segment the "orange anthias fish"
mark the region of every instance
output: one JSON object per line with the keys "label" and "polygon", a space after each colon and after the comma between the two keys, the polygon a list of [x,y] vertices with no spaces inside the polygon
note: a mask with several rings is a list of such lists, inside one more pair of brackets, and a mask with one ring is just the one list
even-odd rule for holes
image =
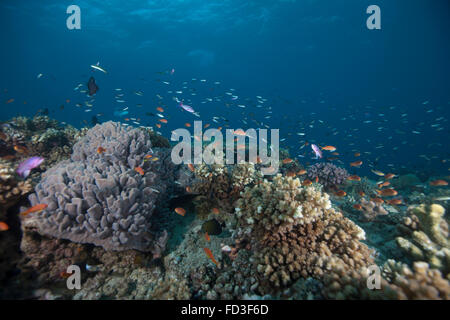
{"label": "orange anthias fish", "polygon": [[218,262],[215,259],[210,249],[205,247],[204,250],[209,259],[211,259],[212,262],[216,264],[216,266],[218,266]]}
{"label": "orange anthias fish", "polygon": [[296,173],[292,171],[290,171],[286,173],[286,176],[289,177],[295,177],[296,175]]}
{"label": "orange anthias fish", "polygon": [[161,128],[161,124],[158,124],[157,122],[156,127]]}
{"label": "orange anthias fish", "polygon": [[143,158],[148,159],[152,158],[153,155],[149,154],[147,155]]}
{"label": "orange anthias fish", "polygon": [[363,191],[359,191],[358,194],[362,197],[364,197],[366,195]]}
{"label": "orange anthias fish", "polygon": [[288,164],[292,162],[293,160],[289,158],[287,158],[283,160],[282,163],[284,164]]}
{"label": "orange anthias fish", "polygon": [[448,184],[448,182],[444,180],[433,180],[435,181],[431,181],[429,184],[432,186],[447,186]]}
{"label": "orange anthias fish", "polygon": [[186,186],[186,192],[191,193],[192,191],[191,187],[190,186]]}
{"label": "orange anthias fish", "polygon": [[41,212],[42,211],[48,207],[48,205],[46,204],[38,204],[34,206],[33,206],[25,211],[20,213],[20,215],[25,216],[31,213]]}
{"label": "orange anthias fish", "polygon": [[217,208],[213,208],[212,211],[214,214],[218,215],[220,212],[221,211]]}
{"label": "orange anthias fish", "polygon": [[307,173],[308,172],[304,169],[302,169],[298,171],[297,174],[298,175],[303,175]]}
{"label": "orange anthias fish", "polygon": [[191,172],[195,172],[195,168],[193,164],[189,163],[188,166],[188,167]]}
{"label": "orange anthias fish", "polygon": [[315,182],[316,183],[320,182],[319,181],[318,175],[317,177],[316,175]]}
{"label": "orange anthias fish", "polygon": [[347,176],[347,180],[354,181],[361,181],[361,178],[357,175],[352,175],[348,177]]}
{"label": "orange anthias fish", "polygon": [[324,146],[326,147],[322,147],[322,150],[330,151],[332,152],[336,150],[336,147],[332,146]]}
{"label": "orange anthias fish", "polygon": [[28,150],[25,146],[15,145],[13,146],[15,147],[13,147],[16,152],[23,154],[28,152]]}
{"label": "orange anthias fish", "polygon": [[371,202],[372,200],[373,202],[381,204],[384,203],[384,200],[380,198],[371,198]]}
{"label": "orange anthias fish", "polygon": [[391,185],[390,184],[390,182],[388,181],[386,181],[377,185],[379,186],[377,187],[381,188],[387,186]]}
{"label": "orange anthias fish", "polygon": [[12,98],[8,100],[4,103],[9,104],[15,101],[15,100],[16,99]]}
{"label": "orange anthias fish", "polygon": [[189,123],[185,123],[186,128],[187,127],[191,127],[191,124]]}
{"label": "orange anthias fish", "polygon": [[239,130],[235,130],[234,133],[235,135],[244,136],[246,135],[244,131],[241,129],[237,129]]}
{"label": "orange anthias fish", "polygon": [[145,174],[143,169],[140,167],[136,167],[134,170],[141,175],[144,175]]}
{"label": "orange anthias fish", "polygon": [[159,119],[159,121],[166,124],[167,123],[168,123],[167,119]]}
{"label": "orange anthias fish", "polygon": [[158,110],[160,112],[164,112],[164,109],[161,107],[157,107],[156,110]]}
{"label": "orange anthias fish", "polygon": [[182,216],[184,216],[186,214],[186,210],[184,208],[178,207],[173,210],[178,214]]}
{"label": "orange anthias fish", "polygon": [[392,179],[392,178],[396,176],[396,175],[392,173],[388,173],[384,176],[386,180]]}
{"label": "orange anthias fish", "polygon": [[350,166],[354,167],[358,167],[362,165],[363,162],[361,161],[354,161],[356,162],[352,162],[351,161]]}
{"label": "orange anthias fish", "polygon": [[377,190],[378,194],[382,196],[395,196],[399,193],[395,190],[390,188],[388,189]]}
{"label": "orange anthias fish", "polygon": [[105,152],[106,150],[106,149],[100,146],[100,147],[97,148],[97,153],[101,154]]}
{"label": "orange anthias fish", "polygon": [[354,155],[355,157],[359,157],[360,155],[359,151],[358,153],[357,151]]}
{"label": "orange anthias fish", "polygon": [[334,194],[339,197],[343,197],[346,196],[346,192],[342,190],[337,190]]}
{"label": "orange anthias fish", "polygon": [[388,200],[387,203],[391,205],[398,205],[402,204],[402,199],[390,199],[392,200]]}
{"label": "orange anthias fish", "polygon": [[308,186],[312,185],[312,181],[308,179],[307,179],[303,181],[302,184],[304,186]]}
{"label": "orange anthias fish", "polygon": [[355,204],[354,203],[353,208],[359,211],[363,210],[362,209],[362,208],[361,204]]}
{"label": "orange anthias fish", "polygon": [[0,222],[0,231],[5,231],[9,230],[9,226],[4,222]]}
{"label": "orange anthias fish", "polygon": [[205,235],[205,239],[208,241],[210,241],[210,237],[206,231]]}

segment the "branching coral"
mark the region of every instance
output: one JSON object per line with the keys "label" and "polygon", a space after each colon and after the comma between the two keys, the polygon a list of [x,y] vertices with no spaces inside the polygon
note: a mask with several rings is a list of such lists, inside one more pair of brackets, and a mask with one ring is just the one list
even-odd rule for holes
{"label": "branching coral", "polygon": [[448,300],[450,297],[450,285],[449,281],[443,278],[439,270],[429,268],[428,264],[421,262],[414,262],[412,270],[406,265],[389,259],[384,265],[380,271],[379,278],[379,287],[369,287],[369,283],[373,285],[374,273],[364,268],[358,271],[349,269],[342,265],[335,268],[324,277],[324,287],[322,291],[325,298],[330,299],[370,299],[374,300],[385,299],[407,300],[405,299]]}
{"label": "branching coral", "polygon": [[260,293],[264,294],[274,289],[287,286],[301,277],[321,277],[338,262],[354,269],[359,269],[373,262],[370,256],[371,251],[358,240],[364,239],[364,231],[342,215],[332,209],[328,195],[312,187],[302,188],[299,180],[276,175],[271,182],[265,180],[261,183],[251,188],[246,188],[241,199],[237,203],[236,214],[239,220],[239,233],[252,242],[252,249],[256,252],[254,258],[256,268],[260,278]]}

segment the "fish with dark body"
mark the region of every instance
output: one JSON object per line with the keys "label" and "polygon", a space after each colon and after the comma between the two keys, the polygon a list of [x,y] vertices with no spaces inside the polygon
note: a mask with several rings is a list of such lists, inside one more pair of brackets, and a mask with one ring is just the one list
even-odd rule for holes
{"label": "fish with dark body", "polygon": [[95,82],[95,81],[94,77],[90,77],[90,78],[87,85],[89,93],[90,96],[94,95],[99,89],[99,88]]}

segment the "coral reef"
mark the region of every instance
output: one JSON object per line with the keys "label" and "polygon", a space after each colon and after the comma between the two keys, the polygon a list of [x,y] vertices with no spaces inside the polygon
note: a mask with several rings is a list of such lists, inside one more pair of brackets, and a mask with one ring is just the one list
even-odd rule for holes
{"label": "coral reef", "polygon": [[306,278],[310,276],[320,278],[338,263],[345,265],[349,268],[357,270],[372,263],[371,251],[367,246],[360,242],[364,237],[364,231],[331,207],[328,195],[312,187],[302,188],[299,180],[277,175],[272,182],[265,180],[261,183],[251,188],[246,188],[242,198],[237,203],[236,214],[239,220],[238,226],[239,230],[238,234],[252,243],[252,250],[256,253],[253,258],[260,284],[258,290],[258,294],[267,294],[278,288],[287,287],[301,277]]}
{"label": "coral reef", "polygon": [[32,191],[32,187],[29,181],[22,181],[18,179],[14,169],[11,163],[0,159],[0,221],[6,220],[6,211],[15,204],[22,198]]}
{"label": "coral reef", "polygon": [[44,170],[59,161],[66,159],[71,155],[73,145],[86,131],[86,129],[79,130],[67,124],[61,124],[47,116],[39,116],[31,118],[21,117],[14,118],[2,125],[1,128],[5,138],[1,141],[4,145],[2,149],[7,150],[4,155],[18,157],[33,155],[43,156],[46,160],[43,166]]}
{"label": "coral reef", "polygon": [[372,201],[367,200],[363,197],[360,202],[362,209],[362,215],[361,213],[362,218],[366,221],[371,221],[375,220],[378,216],[383,215],[387,215],[388,211],[383,207],[382,203],[376,203]]}
{"label": "coral reef", "polygon": [[444,217],[445,210],[441,205],[435,204],[428,205],[423,204],[408,208],[409,216],[404,219],[404,224],[398,227],[406,236],[396,238],[397,243],[408,255],[414,261],[426,261],[431,267],[440,270],[448,279],[450,268],[450,249],[448,237],[448,223]]}
{"label": "coral reef", "polygon": [[320,162],[315,164],[308,167],[307,171],[307,175],[308,179],[313,180],[318,176],[318,182],[327,190],[335,187],[344,183],[349,175],[347,171],[343,168],[338,167],[332,163]]}
{"label": "coral reef", "polygon": [[[113,122],[106,122],[89,130],[85,137],[75,144],[71,160],[61,162],[44,173],[41,181],[35,188],[36,193],[29,196],[30,204],[45,203],[49,207],[38,217],[31,217],[24,220],[25,225],[34,225],[40,233],[81,243],[90,243],[101,246],[108,250],[117,250],[136,249],[153,252],[155,256],[160,256],[167,240],[167,232],[156,236],[151,233],[151,224],[150,219],[159,197],[165,192],[171,174],[170,161],[164,161],[164,154],[159,155],[160,161],[143,161],[146,154],[153,153],[148,135],[141,130],[129,128]],[[133,170],[138,164],[145,170],[143,175]],[[106,152],[96,152],[99,147],[105,148]]]}
{"label": "coral reef", "polygon": [[415,262],[412,270],[406,265],[390,260],[383,266],[382,276],[380,279],[379,288],[368,289],[368,279],[369,273],[367,269],[363,269],[359,271],[353,270],[349,270],[341,265],[334,269],[323,278],[324,286],[322,292],[324,297],[328,299],[355,299],[364,300],[371,299],[375,300],[386,299],[404,300],[406,299],[447,300],[450,298],[450,285],[449,281],[443,278],[438,270],[429,268],[427,264],[423,262]]}

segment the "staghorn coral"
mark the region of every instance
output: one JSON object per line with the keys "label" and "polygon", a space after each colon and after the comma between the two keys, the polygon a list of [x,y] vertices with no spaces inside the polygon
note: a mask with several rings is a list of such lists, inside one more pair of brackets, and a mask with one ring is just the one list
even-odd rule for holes
{"label": "staghorn coral", "polygon": [[338,167],[331,163],[320,162],[315,164],[308,167],[307,172],[308,179],[313,180],[318,176],[319,183],[322,184],[325,189],[333,188],[344,183],[349,175],[347,171],[343,168]]}
{"label": "staghorn coral", "polygon": [[276,175],[271,183],[265,179],[262,183],[250,188],[246,188],[241,199],[237,203],[236,214],[239,220],[238,227],[239,235],[249,240],[255,253],[253,259],[259,279],[258,294],[266,294],[283,287],[287,287],[301,277],[306,278],[310,276],[318,278],[323,277],[325,273],[339,263],[357,270],[373,262],[370,249],[358,240],[364,239],[364,231],[331,207],[328,195],[313,187],[301,188],[299,180]]}
{"label": "staghorn coral", "polygon": [[[93,128],[75,145],[71,160],[64,161],[53,167],[43,174],[41,182],[36,186],[35,193],[29,196],[30,204],[45,203],[49,206],[39,217],[31,217],[23,222],[35,227],[39,233],[80,243],[91,243],[103,247],[108,250],[116,250],[137,249],[143,251],[150,251],[157,257],[161,255],[167,240],[167,233],[163,232],[158,236],[151,234],[151,217],[157,201],[167,188],[168,180],[171,176],[167,169],[168,161],[162,158],[160,162],[143,162],[144,157],[148,152],[152,152],[150,141],[144,131],[129,128],[113,122],[107,122]],[[144,175],[137,173],[133,168],[140,164],[145,171]],[[99,145],[106,149],[105,153],[96,152]]]}
{"label": "staghorn coral", "polygon": [[381,203],[376,203],[372,201],[367,200],[363,197],[360,202],[362,209],[362,218],[366,221],[371,221],[375,220],[378,216],[383,215],[387,215],[388,213]]}
{"label": "staghorn coral", "polygon": [[447,278],[450,270],[450,250],[448,236],[448,224],[444,217],[445,210],[441,205],[435,204],[428,205],[422,204],[418,206],[412,206],[408,208],[409,216],[404,219],[404,225],[399,229],[407,233],[408,237],[396,237],[397,245],[402,249],[411,257],[413,261],[425,261],[433,268],[440,270]]}

